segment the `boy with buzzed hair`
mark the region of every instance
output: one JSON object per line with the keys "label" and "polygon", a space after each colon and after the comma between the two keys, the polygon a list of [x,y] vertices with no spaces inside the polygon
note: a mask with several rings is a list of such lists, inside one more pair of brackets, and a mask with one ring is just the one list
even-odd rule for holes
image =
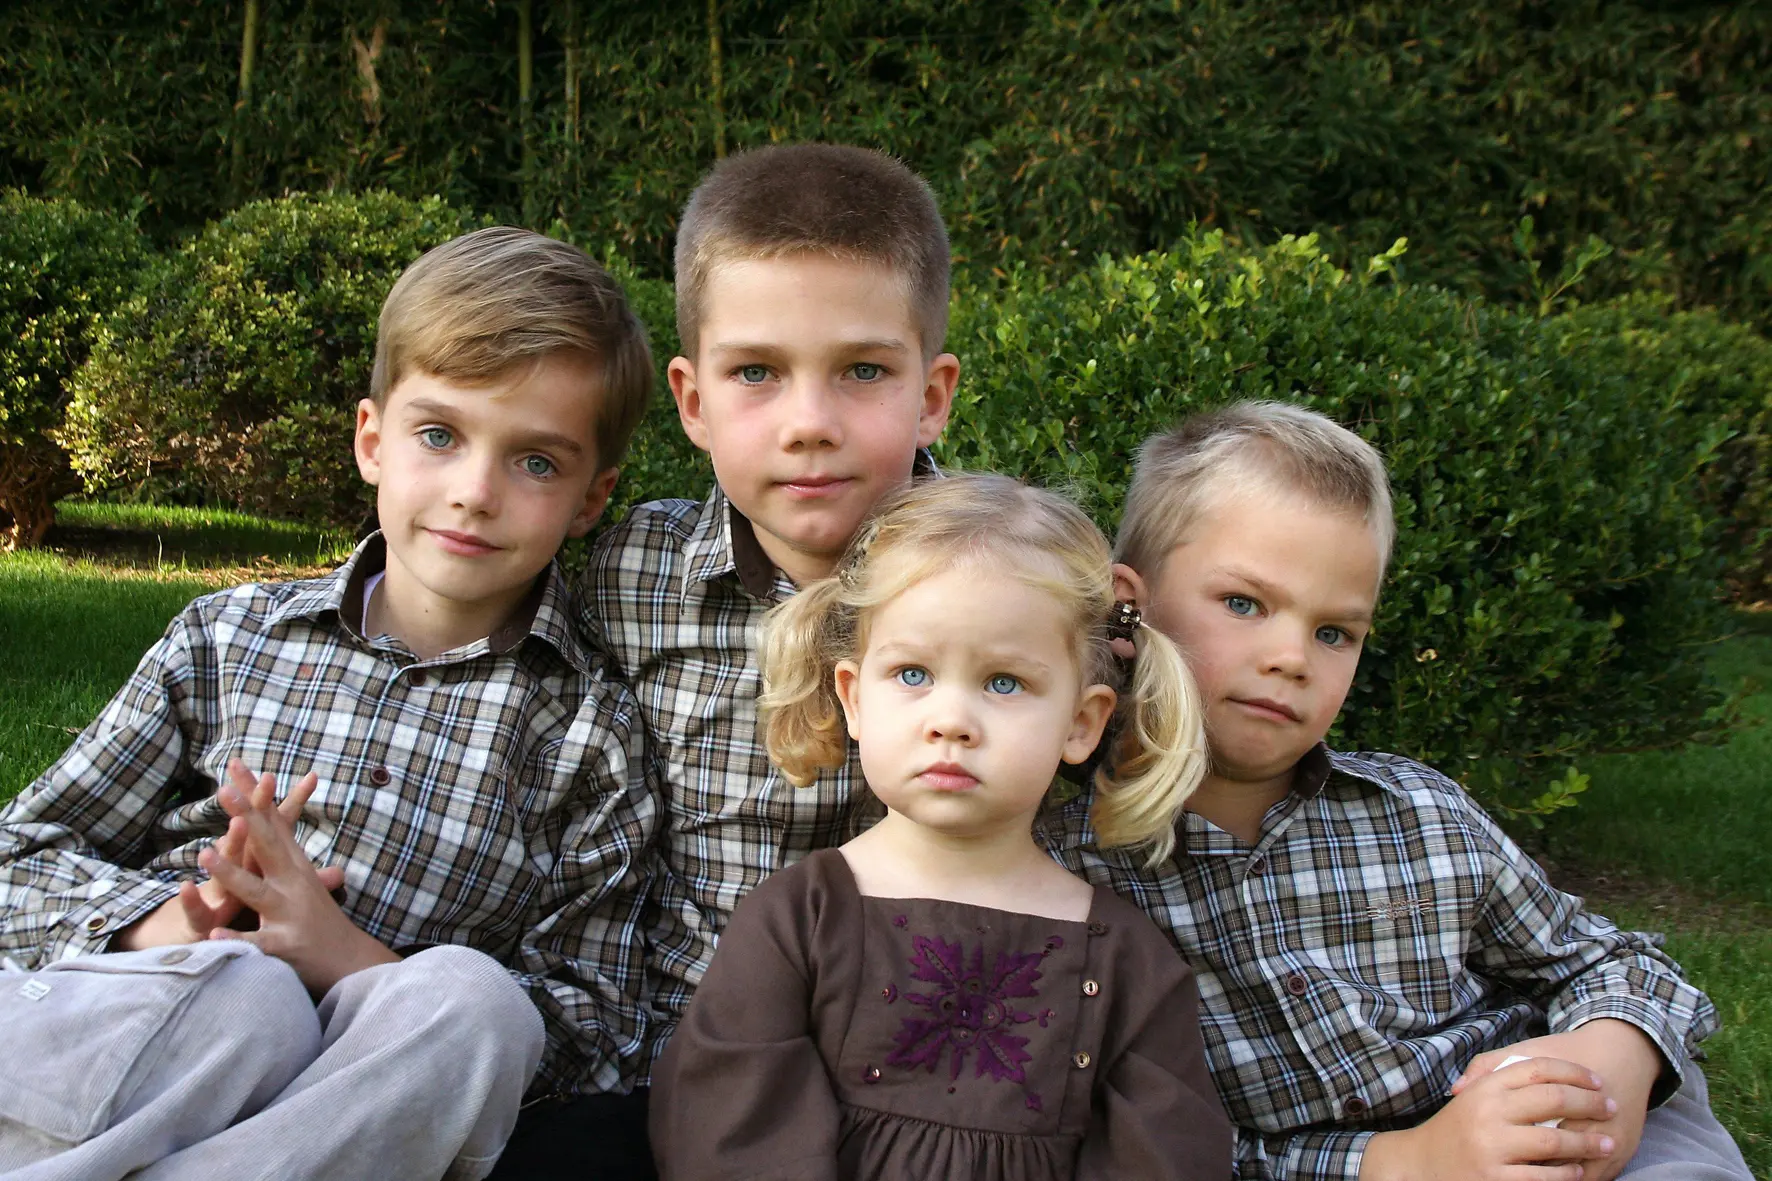
{"label": "boy with buzzed hair", "polygon": [[500,1153],[527,1087],[532,1096],[620,1091],[632,1082],[642,1043],[638,856],[655,828],[637,707],[576,634],[568,588],[553,559],[564,538],[584,534],[600,514],[651,388],[645,332],[610,276],[580,250],[527,231],[496,227],[456,239],[419,258],[397,282],[382,308],[371,389],[356,410],[355,452],[361,476],[376,488],[380,528],[331,576],[302,582],[248,585],[199,598],[175,619],[113,700],[55,764],[0,813],[0,1175],[31,1180],[248,1176],[290,1178],[484,1177]]}
{"label": "boy with buzzed hair", "polygon": [[639,698],[658,756],[666,814],[649,900],[648,983],[655,1009],[651,1052],[660,1052],[695,990],[734,906],[759,880],[813,851],[842,844],[877,813],[853,766],[796,789],[776,775],[757,731],[757,627],[764,613],[807,581],[827,575],[881,498],[932,467],[926,450],[946,424],[960,364],[945,348],[950,263],[946,232],[929,187],[902,164],[875,151],[833,145],[803,144],[760,149],[726,158],[709,173],[684,209],[676,246],[678,328],[684,346],[667,371],[684,431],[712,460],[716,483],[704,499],[645,503],[599,540],[587,573],[584,626],[607,640]]}
{"label": "boy with buzzed hair", "polygon": [[1086,792],[1047,820],[1046,839],[1064,865],[1138,903],[1171,937],[1198,976],[1209,1066],[1238,1132],[1235,1175],[1244,1179],[1530,1178],[1740,1181],[1748,1176],[1739,1151],[1711,1113],[1693,1050],[1717,1026],[1714,1008],[1649,936],[1621,931],[1559,890],[1452,780],[1396,754],[1331,752],[1322,741],[1347,695],[1395,537],[1388,480],[1378,453],[1360,437],[1308,409],[1251,401],[1190,418],[1141,448],[1119,540],[1121,597],[1182,646],[1206,703],[1210,772],[1189,802],[1174,856],[1157,865],[1094,846]]}

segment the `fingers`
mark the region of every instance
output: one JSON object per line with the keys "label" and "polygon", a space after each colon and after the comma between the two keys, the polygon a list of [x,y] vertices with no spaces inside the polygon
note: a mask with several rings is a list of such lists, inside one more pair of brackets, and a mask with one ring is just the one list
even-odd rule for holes
{"label": "fingers", "polygon": [[238,910],[238,905],[230,907],[225,905],[226,895],[222,895],[224,903],[212,906],[198,885],[190,880],[180,883],[178,898],[187,921],[192,931],[200,934],[218,926],[226,926]]}
{"label": "fingers", "polygon": [[229,894],[245,905],[254,909],[262,909],[270,892],[264,879],[232,862],[221,857],[215,848],[208,848],[199,853],[199,864]]}
{"label": "fingers", "polygon": [[1457,1095],[1468,1085],[1497,1069],[1499,1065],[1513,1055],[1509,1047],[1480,1054],[1472,1059],[1461,1076],[1455,1081],[1449,1091],[1450,1095]]}
{"label": "fingers", "polygon": [[277,810],[292,826],[300,818],[302,810],[309,799],[317,788],[318,782],[317,772],[310,771],[295,784],[281,803],[277,804]]}
{"label": "fingers", "polygon": [[317,868],[316,874],[322,885],[329,893],[338,890],[344,885],[345,877],[343,869],[339,867],[327,866]]}

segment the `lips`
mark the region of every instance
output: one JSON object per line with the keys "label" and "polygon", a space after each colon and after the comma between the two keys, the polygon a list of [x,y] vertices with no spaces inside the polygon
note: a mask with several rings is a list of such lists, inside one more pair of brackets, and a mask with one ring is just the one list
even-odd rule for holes
{"label": "lips", "polygon": [[835,496],[848,487],[853,481],[848,478],[824,474],[816,474],[778,481],[778,486],[793,495],[805,498],[818,498]]}
{"label": "lips", "polygon": [[952,763],[939,763],[926,768],[917,778],[926,785],[939,791],[957,792],[969,790],[978,784],[977,778],[960,766]]}
{"label": "lips", "polygon": [[1231,698],[1233,702],[1259,717],[1265,717],[1277,721],[1284,720],[1296,723],[1302,721],[1302,715],[1292,706],[1266,698],[1239,699]]}
{"label": "lips", "polygon": [[500,547],[477,535],[449,530],[429,529],[427,531],[444,551],[459,556],[473,557],[486,555],[497,551]]}

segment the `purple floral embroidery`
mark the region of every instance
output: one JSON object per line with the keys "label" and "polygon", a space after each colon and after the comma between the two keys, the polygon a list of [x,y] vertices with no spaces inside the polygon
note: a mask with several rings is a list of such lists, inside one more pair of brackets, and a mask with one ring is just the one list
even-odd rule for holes
{"label": "purple floral embroidery", "polygon": [[998,953],[989,972],[984,967],[982,945],[967,958],[962,944],[920,935],[912,937],[915,954],[909,959],[913,979],[939,986],[930,993],[904,992],[906,1002],[927,1012],[928,1017],[906,1016],[894,1039],[895,1047],[887,1056],[888,1064],[909,1068],[921,1066],[933,1073],[947,1052],[951,1078],[959,1078],[967,1055],[975,1050],[974,1075],[1026,1085],[1024,1064],[1031,1061],[1026,1038],[1011,1032],[1014,1026],[1038,1020],[1037,1014],[1016,1008],[1013,999],[1036,997],[1041,954]]}

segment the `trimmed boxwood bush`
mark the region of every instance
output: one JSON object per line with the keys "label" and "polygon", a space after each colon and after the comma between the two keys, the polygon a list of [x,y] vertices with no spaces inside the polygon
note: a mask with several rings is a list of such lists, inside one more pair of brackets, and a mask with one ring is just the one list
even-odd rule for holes
{"label": "trimmed boxwood bush", "polygon": [[1746,326],[1729,322],[1710,310],[1677,311],[1665,297],[1643,296],[1582,308],[1562,318],[1557,328],[1567,333],[1568,347],[1594,351],[1593,364],[1622,376],[1628,384],[1679,403],[1698,429],[1722,440],[1720,460],[1705,471],[1703,481],[1705,498],[1724,519],[1719,545],[1729,565],[1730,586],[1738,598],[1751,602],[1772,599],[1772,343]]}
{"label": "trimmed boxwood bush", "polygon": [[60,425],[68,399],[68,381],[89,350],[95,322],[127,294],[147,256],[146,244],[129,220],[66,200],[41,200],[10,192],[0,195],[0,550],[38,544],[54,521],[54,501],[79,486],[65,454],[46,433]]}
{"label": "trimmed boxwood bush", "polygon": [[355,405],[368,389],[379,306],[401,270],[421,252],[474,226],[440,200],[411,201],[382,192],[361,195],[298,195],[248,204],[215,223],[155,267],[142,293],[120,306],[102,325],[90,359],[77,376],[63,440],[88,485],[107,487],[151,478],[205,503],[317,522],[355,524],[371,502],[355,468],[351,447]]}
{"label": "trimmed boxwood bush", "polygon": [[[1311,239],[1286,239],[1269,249],[1240,254],[1211,232],[1192,236],[1175,251],[1107,261],[1057,288],[1024,271],[957,296],[952,344],[966,366],[953,418],[939,453],[945,461],[1068,483],[1112,529],[1137,444],[1188,412],[1243,397],[1292,399],[1355,427],[1383,451],[1393,476],[1400,536],[1373,633],[1334,742],[1403,752],[1438,765],[1502,810],[1533,815],[1563,805],[1584,783],[1578,763],[1596,752],[1668,745],[1717,732],[1727,713],[1702,671],[1702,646],[1730,630],[1720,595],[1719,514],[1703,491],[1724,456],[1724,432],[1711,425],[1716,384],[1651,382],[1617,364],[1616,328],[1603,313],[1543,319],[1384,279],[1397,249],[1355,277],[1332,266]],[[1665,331],[1669,364],[1686,337]]]}

